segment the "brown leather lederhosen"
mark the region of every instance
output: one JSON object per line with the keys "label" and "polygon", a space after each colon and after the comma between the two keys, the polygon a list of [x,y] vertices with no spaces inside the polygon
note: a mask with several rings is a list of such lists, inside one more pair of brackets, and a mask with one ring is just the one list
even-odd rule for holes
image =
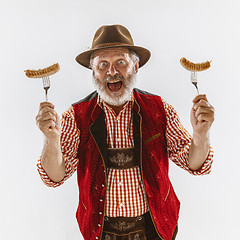
{"label": "brown leather lederhosen", "polygon": [[[154,226],[149,212],[148,212],[140,216],[134,217],[104,217],[104,226],[103,231],[102,240],[160,240],[160,239],[156,231]],[[134,148],[124,148],[122,149],[108,149],[109,158],[108,161],[108,168],[121,169],[126,169],[134,167],[139,166],[135,153]],[[172,239],[174,240],[176,236],[177,232],[177,226]]]}

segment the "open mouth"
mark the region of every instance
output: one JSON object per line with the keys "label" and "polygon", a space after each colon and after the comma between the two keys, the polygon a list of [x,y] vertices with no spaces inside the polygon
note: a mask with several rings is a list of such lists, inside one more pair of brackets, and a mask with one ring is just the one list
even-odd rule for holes
{"label": "open mouth", "polygon": [[108,88],[112,91],[115,92],[119,91],[121,89],[122,85],[122,81],[116,80],[115,81],[111,81],[107,83]]}

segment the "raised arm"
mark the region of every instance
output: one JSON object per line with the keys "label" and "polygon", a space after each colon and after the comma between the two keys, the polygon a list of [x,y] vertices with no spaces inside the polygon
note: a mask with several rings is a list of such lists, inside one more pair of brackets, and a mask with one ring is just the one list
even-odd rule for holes
{"label": "raised arm", "polygon": [[207,157],[209,153],[209,145],[210,147],[209,138],[209,131],[212,124],[214,120],[214,109],[210,104],[207,99],[206,95],[199,95],[194,98],[193,102],[193,106],[191,112],[191,121],[193,128],[193,135],[191,144],[189,152],[189,167],[193,170],[197,170],[201,168]]}
{"label": "raised arm", "polygon": [[212,148],[208,146],[206,151],[206,155],[202,156],[202,152],[200,151],[201,161],[196,168],[189,164],[189,151],[192,144],[192,138],[191,136],[181,123],[176,111],[172,106],[165,101],[163,101],[165,110],[166,111],[167,121],[166,136],[168,152],[169,152],[169,159],[173,161],[177,165],[182,168],[186,170],[190,173],[194,175],[200,175],[209,174],[211,171],[211,167],[213,159],[213,152]]}
{"label": "raised arm", "polygon": [[41,164],[48,176],[53,182],[59,182],[64,178],[65,174],[65,166],[62,154],[60,141],[61,133],[60,119],[58,115],[54,109],[54,105],[49,102],[44,102],[40,104],[39,112],[36,117],[36,122],[39,128],[44,134],[44,144],[41,157]]}

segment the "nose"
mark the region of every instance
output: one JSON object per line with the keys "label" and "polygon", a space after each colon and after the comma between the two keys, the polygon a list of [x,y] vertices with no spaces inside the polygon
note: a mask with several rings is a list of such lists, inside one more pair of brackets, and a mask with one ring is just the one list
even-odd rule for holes
{"label": "nose", "polygon": [[113,64],[110,64],[109,69],[108,67],[107,74],[108,74],[112,76],[115,76],[118,72],[118,71]]}

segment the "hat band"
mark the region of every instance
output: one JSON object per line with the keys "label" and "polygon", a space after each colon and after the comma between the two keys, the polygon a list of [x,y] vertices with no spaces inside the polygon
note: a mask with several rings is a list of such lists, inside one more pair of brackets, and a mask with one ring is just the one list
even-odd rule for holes
{"label": "hat band", "polygon": [[93,50],[104,47],[111,46],[117,46],[122,45],[123,46],[127,46],[131,45],[134,46],[134,45],[129,43],[115,42],[111,42],[109,43],[105,43],[99,44],[92,48],[92,50]]}

